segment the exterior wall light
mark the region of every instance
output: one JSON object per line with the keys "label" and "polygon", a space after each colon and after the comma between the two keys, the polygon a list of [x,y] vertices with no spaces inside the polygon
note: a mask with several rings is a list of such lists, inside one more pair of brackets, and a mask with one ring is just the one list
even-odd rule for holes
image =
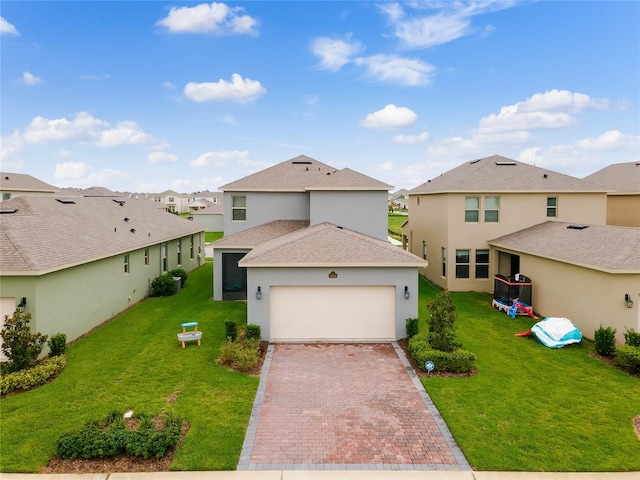
{"label": "exterior wall light", "polygon": [[633,306],[633,301],[630,296],[629,294],[625,294],[625,301],[627,308],[632,308]]}
{"label": "exterior wall light", "polygon": [[17,307],[19,308],[23,308],[23,310],[26,306],[27,301],[26,297],[22,297],[21,301],[18,305]]}
{"label": "exterior wall light", "polygon": [[410,293],[408,289],[408,286],[405,286],[404,289],[404,297],[405,299],[409,299],[410,297]]}
{"label": "exterior wall light", "polygon": [[256,295],[256,299],[259,300],[260,300],[262,296],[261,288],[259,285],[257,288]]}

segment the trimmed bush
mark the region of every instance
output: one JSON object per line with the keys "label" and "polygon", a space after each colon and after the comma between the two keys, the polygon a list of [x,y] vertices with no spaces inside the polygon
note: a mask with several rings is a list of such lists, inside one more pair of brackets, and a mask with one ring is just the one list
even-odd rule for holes
{"label": "trimmed bush", "polygon": [[418,318],[407,318],[406,321],[406,325],[405,327],[407,339],[410,339],[417,335],[419,331],[419,322]]}
{"label": "trimmed bush", "polygon": [[459,349],[452,352],[446,352],[433,349],[429,344],[428,334],[418,334],[408,341],[408,350],[411,356],[422,370],[426,370],[424,364],[428,361],[434,362],[434,372],[469,373],[474,369],[475,354],[465,350]]}
{"label": "trimmed bush", "polygon": [[614,364],[633,373],[640,373],[640,347],[638,346],[624,345],[617,348],[615,352]]}
{"label": "trimmed bush", "polygon": [[428,304],[429,317],[428,322],[429,330],[428,337],[430,345],[434,349],[446,352],[451,352],[462,347],[462,345],[456,342],[455,331],[455,321],[457,317],[456,308],[447,292],[441,292],[436,299]]}
{"label": "trimmed bush", "polygon": [[61,372],[67,366],[67,360],[65,355],[59,355],[45,360],[38,365],[29,369],[25,369],[17,372],[7,374],[0,377],[0,394],[6,394],[16,390],[26,390],[36,386],[42,385]]}
{"label": "trimmed bush", "polygon": [[187,280],[187,274],[185,270],[181,268],[170,270],[169,273],[172,277],[180,277],[181,279],[181,286],[183,289]]}
{"label": "trimmed bush", "polygon": [[164,273],[153,280],[151,284],[151,290],[152,288],[151,296],[169,296],[174,295],[177,291],[177,282],[173,278],[173,276],[169,273]]}
{"label": "trimmed bush", "polygon": [[624,336],[626,345],[634,347],[640,347],[640,332],[636,332],[633,328],[629,329],[628,330],[625,326],[625,331]]}
{"label": "trimmed bush", "polygon": [[256,340],[260,341],[261,339],[261,328],[259,325],[255,324],[247,324],[245,331],[245,336],[247,340]]}
{"label": "trimmed bush", "polygon": [[62,333],[58,333],[51,336],[51,338],[46,342],[50,350],[49,357],[53,357],[58,356],[65,354],[66,350],[66,335]]}
{"label": "trimmed bush", "polygon": [[237,325],[234,321],[230,320],[226,320],[225,323],[225,337],[226,339],[230,339],[232,342],[236,340],[237,336]]}
{"label": "trimmed bush", "polygon": [[594,339],[595,349],[598,354],[604,356],[610,356],[614,353],[616,349],[615,340],[616,329],[611,327],[603,327],[602,325],[595,331],[594,335]]}
{"label": "trimmed bush", "polygon": [[114,457],[122,453],[147,459],[153,457],[161,458],[179,442],[183,421],[180,417],[170,414],[165,417],[161,428],[156,431],[154,422],[149,418],[141,418],[137,430],[127,430],[125,421],[121,417],[114,419],[111,413],[104,423],[92,421],[87,422],[84,427],[77,431],[63,434],[58,439],[57,454],[64,459],[81,459]]}
{"label": "trimmed bush", "polygon": [[218,362],[233,369],[245,372],[250,370],[257,365],[260,355],[260,351],[259,340],[255,339],[247,340],[240,342],[231,341],[228,339],[221,346]]}
{"label": "trimmed bush", "polygon": [[26,313],[22,310],[18,308],[11,317],[7,315],[4,320],[4,326],[0,331],[0,335],[3,339],[1,352],[8,358],[7,362],[2,363],[2,373],[9,373],[27,369],[35,365],[47,339],[47,335],[43,335],[39,332],[31,333],[30,323],[32,318],[31,313]]}

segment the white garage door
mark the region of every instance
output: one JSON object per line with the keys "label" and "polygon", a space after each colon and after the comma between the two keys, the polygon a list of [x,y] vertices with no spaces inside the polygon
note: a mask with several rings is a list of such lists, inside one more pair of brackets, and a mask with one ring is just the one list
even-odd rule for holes
{"label": "white garage door", "polygon": [[275,341],[320,340],[342,341],[387,340],[395,338],[395,286],[271,286],[270,291],[270,338]]}

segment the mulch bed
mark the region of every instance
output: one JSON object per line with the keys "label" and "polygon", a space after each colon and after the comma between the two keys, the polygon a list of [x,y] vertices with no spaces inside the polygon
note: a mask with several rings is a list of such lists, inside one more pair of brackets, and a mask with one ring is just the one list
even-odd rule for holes
{"label": "mulch bed", "polygon": [[434,372],[429,373],[423,370],[415,361],[411,356],[408,351],[408,340],[405,338],[397,341],[398,345],[400,346],[409,362],[414,370],[416,374],[419,378],[429,378],[438,377],[442,378],[459,377],[470,377],[475,375],[479,372],[477,369],[473,369],[470,373]]}

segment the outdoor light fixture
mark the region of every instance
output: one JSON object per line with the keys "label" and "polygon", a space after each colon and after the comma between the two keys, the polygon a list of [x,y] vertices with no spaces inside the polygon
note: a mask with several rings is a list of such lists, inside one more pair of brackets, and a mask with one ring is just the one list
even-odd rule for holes
{"label": "outdoor light fixture", "polygon": [[25,308],[26,306],[26,297],[22,297],[21,301],[18,305],[17,307],[20,308]]}
{"label": "outdoor light fixture", "polygon": [[404,289],[404,297],[405,299],[409,299],[410,297],[410,293],[408,289],[408,286],[405,286]]}
{"label": "outdoor light fixture", "polygon": [[256,296],[257,300],[260,300],[262,296],[261,287],[259,286],[257,287]]}
{"label": "outdoor light fixture", "polygon": [[632,308],[633,306],[633,301],[630,296],[629,294],[625,294],[625,301],[627,308]]}

